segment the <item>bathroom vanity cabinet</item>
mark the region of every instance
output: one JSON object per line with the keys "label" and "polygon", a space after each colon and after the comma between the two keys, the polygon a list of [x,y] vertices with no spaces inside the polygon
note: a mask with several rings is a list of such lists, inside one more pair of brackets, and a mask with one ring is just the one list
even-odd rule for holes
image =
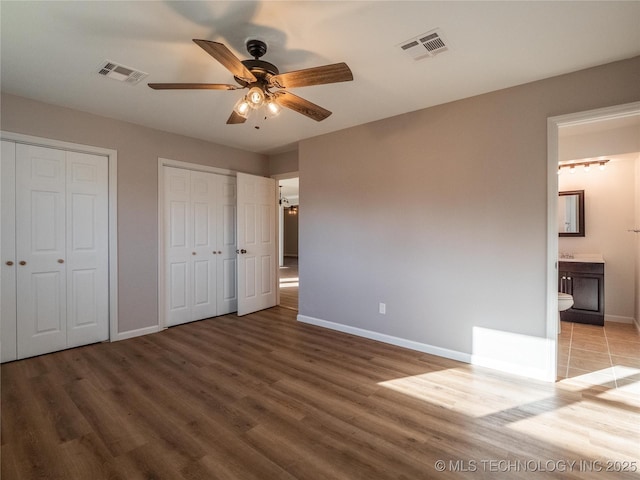
{"label": "bathroom vanity cabinet", "polygon": [[604,326],[604,263],[578,262],[567,262],[559,261],[559,291],[573,295],[574,307],[560,313],[562,321],[590,324]]}

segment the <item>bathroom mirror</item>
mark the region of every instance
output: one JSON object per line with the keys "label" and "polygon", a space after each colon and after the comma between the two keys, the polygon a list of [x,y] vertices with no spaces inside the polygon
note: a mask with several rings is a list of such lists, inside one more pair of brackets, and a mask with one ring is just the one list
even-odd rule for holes
{"label": "bathroom mirror", "polygon": [[584,190],[577,190],[575,191],[569,191],[559,192],[558,209],[558,229],[560,237],[585,237],[585,229],[584,220],[585,216],[584,209]]}

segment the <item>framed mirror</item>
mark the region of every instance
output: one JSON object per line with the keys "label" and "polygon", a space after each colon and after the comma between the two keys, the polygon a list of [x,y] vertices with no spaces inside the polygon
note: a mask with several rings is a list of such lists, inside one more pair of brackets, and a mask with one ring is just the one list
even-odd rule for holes
{"label": "framed mirror", "polygon": [[559,192],[558,209],[558,229],[560,237],[585,237],[584,189],[575,191],[567,191]]}

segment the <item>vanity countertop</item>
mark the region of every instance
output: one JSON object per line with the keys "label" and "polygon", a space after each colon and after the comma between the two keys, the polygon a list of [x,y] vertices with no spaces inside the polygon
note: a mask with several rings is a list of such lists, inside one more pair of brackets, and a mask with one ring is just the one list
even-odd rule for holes
{"label": "vanity countertop", "polygon": [[561,256],[557,257],[559,262],[571,262],[594,263],[605,263],[602,254],[573,254],[571,258],[564,258]]}

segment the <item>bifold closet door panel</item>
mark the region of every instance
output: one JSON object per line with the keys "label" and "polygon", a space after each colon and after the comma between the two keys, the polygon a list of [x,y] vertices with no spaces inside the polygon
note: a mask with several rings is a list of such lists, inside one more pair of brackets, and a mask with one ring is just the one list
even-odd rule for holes
{"label": "bifold closet door panel", "polygon": [[16,253],[15,220],[15,164],[16,146],[15,142],[2,141],[0,156],[0,178],[2,183],[0,187],[1,227],[0,250],[2,254],[0,294],[1,322],[0,329],[1,355],[0,362],[12,361],[17,359],[16,273],[17,267]]}
{"label": "bifold closet door panel", "polygon": [[218,226],[217,213],[217,201],[216,196],[218,187],[216,175],[209,173],[191,171],[191,222],[193,234],[192,251],[191,259],[193,263],[192,276],[192,320],[197,320],[217,316],[217,289],[216,262],[217,258],[216,239]]}
{"label": "bifold closet door panel", "polygon": [[234,177],[173,167],[164,166],[163,216],[165,296],[166,326],[173,326],[192,321],[223,315],[237,310],[236,251],[236,181]]}
{"label": "bifold closet door panel", "polygon": [[76,346],[107,340],[109,336],[108,233],[108,157],[65,151],[59,149],[2,141],[2,228],[1,249],[3,256],[2,285],[2,362],[38,355]]}
{"label": "bifold closet door panel", "polygon": [[109,336],[108,303],[108,165],[105,157],[74,152],[67,152],[66,187],[66,256],[64,260],[67,273],[67,346],[71,347],[108,340]]}
{"label": "bifold closet door panel", "polygon": [[66,254],[65,228],[66,202],[65,186],[66,152],[60,150],[16,144],[16,214],[17,338],[18,359],[67,348],[67,291],[65,258]]}
{"label": "bifold closet door panel", "polygon": [[191,193],[190,172],[186,170],[164,166],[164,193],[165,197],[164,206],[164,212],[165,220],[164,224],[165,244],[165,282],[166,322],[168,327],[191,321],[191,300],[190,302],[192,267],[190,246],[192,242],[190,214],[191,213],[190,198]]}
{"label": "bifold closet door panel", "polygon": [[164,167],[165,190],[164,213],[165,244],[166,322],[169,327],[192,321],[216,316],[217,291],[216,260],[218,255],[216,250],[217,220],[216,197],[217,187],[215,174],[193,171],[171,167]]}
{"label": "bifold closet door panel", "polygon": [[237,311],[237,268],[236,212],[237,206],[236,183],[235,177],[218,175],[218,214],[217,243],[218,247],[217,270],[217,314],[222,315]]}

